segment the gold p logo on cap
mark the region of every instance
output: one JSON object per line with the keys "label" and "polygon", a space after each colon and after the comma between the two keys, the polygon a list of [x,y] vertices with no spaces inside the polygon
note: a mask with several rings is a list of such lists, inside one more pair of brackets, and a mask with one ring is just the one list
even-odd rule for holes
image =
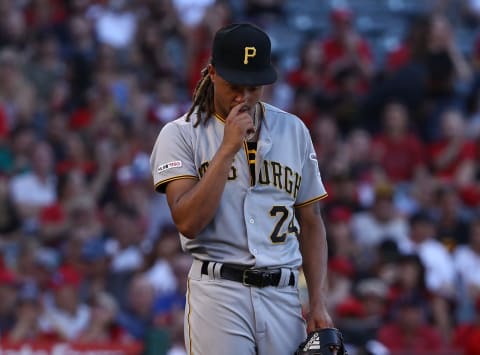
{"label": "gold p logo on cap", "polygon": [[244,63],[245,65],[249,63],[248,62],[249,58],[252,58],[256,56],[256,48],[254,47],[245,47],[244,50]]}

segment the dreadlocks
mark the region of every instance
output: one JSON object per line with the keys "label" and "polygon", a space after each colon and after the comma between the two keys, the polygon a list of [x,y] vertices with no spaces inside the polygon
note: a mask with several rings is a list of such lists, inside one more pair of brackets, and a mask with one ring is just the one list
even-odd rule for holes
{"label": "dreadlocks", "polygon": [[193,95],[193,102],[186,116],[186,120],[189,121],[192,114],[198,105],[198,109],[196,113],[197,120],[194,125],[195,128],[200,122],[201,120],[202,113],[205,113],[205,121],[214,114],[213,89],[213,84],[208,73],[208,67],[204,67],[201,72],[202,76],[196,85]]}

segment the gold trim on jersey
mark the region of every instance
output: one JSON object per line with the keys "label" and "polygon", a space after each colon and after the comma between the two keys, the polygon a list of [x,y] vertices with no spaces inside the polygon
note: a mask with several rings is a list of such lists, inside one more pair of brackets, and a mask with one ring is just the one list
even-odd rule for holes
{"label": "gold trim on jersey", "polygon": [[323,194],[325,195],[318,196],[312,199],[306,201],[299,204],[294,205],[295,208],[302,207],[310,204],[323,199],[327,197],[328,195],[328,193]]}
{"label": "gold trim on jersey", "polygon": [[[179,175],[181,176],[177,176],[167,179],[157,182],[154,186],[154,191],[161,192],[165,192],[164,185],[172,181],[182,179],[193,179],[198,180],[198,178],[197,176],[189,175]],[[159,190],[160,186],[161,188],[163,185],[163,188]]]}
{"label": "gold trim on jersey", "polygon": [[214,115],[214,117],[221,121],[223,123],[227,122],[226,121],[226,119],[224,118],[219,114],[215,112]]}
{"label": "gold trim on jersey", "polygon": [[190,278],[188,278],[187,281],[187,292],[188,296],[187,301],[188,305],[187,324],[188,328],[189,340],[189,354],[191,354],[193,355],[192,340],[191,326],[190,322],[191,310],[192,309],[190,301],[190,294],[191,296],[190,287]]}

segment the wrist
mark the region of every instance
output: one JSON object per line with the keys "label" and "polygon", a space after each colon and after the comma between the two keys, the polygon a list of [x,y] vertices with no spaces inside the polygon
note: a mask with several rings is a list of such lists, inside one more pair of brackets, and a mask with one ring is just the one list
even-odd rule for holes
{"label": "wrist", "polygon": [[236,154],[240,148],[236,148],[235,146],[229,144],[223,143],[222,143],[219,148],[216,155],[220,160],[224,161],[228,161],[232,163]]}

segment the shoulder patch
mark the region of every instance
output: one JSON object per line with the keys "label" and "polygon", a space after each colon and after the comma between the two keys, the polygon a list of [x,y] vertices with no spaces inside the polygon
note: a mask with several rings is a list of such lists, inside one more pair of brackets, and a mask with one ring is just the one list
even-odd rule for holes
{"label": "shoulder patch", "polygon": [[177,160],[178,161],[174,161],[163,164],[158,166],[157,169],[157,173],[160,174],[164,172],[169,169],[173,168],[177,168],[182,167],[182,162]]}

